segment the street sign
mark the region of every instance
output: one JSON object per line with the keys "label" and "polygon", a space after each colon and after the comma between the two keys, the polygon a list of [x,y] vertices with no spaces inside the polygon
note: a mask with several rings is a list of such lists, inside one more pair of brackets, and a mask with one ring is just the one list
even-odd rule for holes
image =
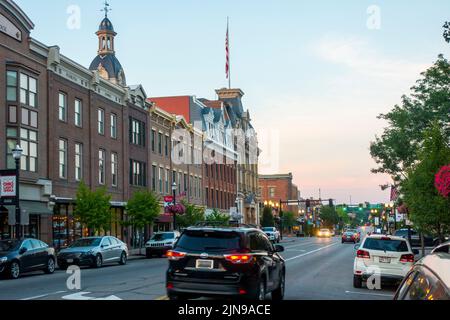
{"label": "street sign", "polygon": [[11,198],[16,197],[16,176],[14,175],[7,175],[3,176],[0,176],[0,197],[3,198]]}
{"label": "street sign", "polygon": [[173,203],[174,199],[173,196],[165,196],[164,198],[164,202],[169,203]]}

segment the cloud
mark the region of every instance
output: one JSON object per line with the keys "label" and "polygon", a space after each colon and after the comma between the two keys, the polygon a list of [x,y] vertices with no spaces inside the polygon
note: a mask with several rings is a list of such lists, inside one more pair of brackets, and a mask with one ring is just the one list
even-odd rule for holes
{"label": "cloud", "polygon": [[427,69],[430,64],[412,62],[401,59],[387,57],[380,53],[368,43],[368,41],[360,37],[352,36],[326,35],[316,42],[312,44],[312,51],[320,58],[331,63],[344,66],[357,73],[369,77],[390,80],[407,81],[413,79],[417,79],[420,73]]}

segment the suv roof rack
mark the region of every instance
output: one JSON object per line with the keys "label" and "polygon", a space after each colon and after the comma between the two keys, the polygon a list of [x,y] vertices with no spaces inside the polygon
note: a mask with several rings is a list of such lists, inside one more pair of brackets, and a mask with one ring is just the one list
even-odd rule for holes
{"label": "suv roof rack", "polygon": [[218,228],[257,228],[259,227],[255,225],[247,224],[237,223],[233,221],[228,222],[228,224],[225,224],[221,222],[201,221],[203,222],[199,222],[192,226],[193,227],[199,227]]}

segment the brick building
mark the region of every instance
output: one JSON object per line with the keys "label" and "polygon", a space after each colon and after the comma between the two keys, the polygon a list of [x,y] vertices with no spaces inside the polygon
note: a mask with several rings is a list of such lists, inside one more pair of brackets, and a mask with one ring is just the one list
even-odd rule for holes
{"label": "brick building", "polygon": [[[286,201],[287,200],[300,200],[298,188],[293,182],[293,177],[292,172],[288,174],[260,175],[259,176],[259,185],[261,194],[262,202],[268,202],[279,203],[280,200]],[[290,211],[298,215],[299,206],[289,206],[282,204],[282,211]]]}

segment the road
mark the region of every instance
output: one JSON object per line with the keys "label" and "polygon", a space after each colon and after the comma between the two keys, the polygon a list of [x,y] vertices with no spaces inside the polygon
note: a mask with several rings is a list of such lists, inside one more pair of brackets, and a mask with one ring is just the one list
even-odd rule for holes
{"label": "road", "polygon": [[[165,300],[165,271],[167,267],[167,259],[131,259],[126,266],[112,265],[97,269],[81,268],[81,290],[69,290],[66,284],[70,275],[63,271],[58,270],[52,275],[46,275],[40,272],[23,276],[17,280],[0,280],[0,300],[92,300],[96,299],[117,300]],[[331,239],[303,238],[285,238],[282,243],[285,248],[283,256],[286,260],[287,271],[286,292],[285,299],[293,300],[392,300],[396,289],[391,287],[376,291],[365,289],[354,289],[352,283],[352,273],[354,254],[354,246],[350,244],[341,244],[339,237]]]}

